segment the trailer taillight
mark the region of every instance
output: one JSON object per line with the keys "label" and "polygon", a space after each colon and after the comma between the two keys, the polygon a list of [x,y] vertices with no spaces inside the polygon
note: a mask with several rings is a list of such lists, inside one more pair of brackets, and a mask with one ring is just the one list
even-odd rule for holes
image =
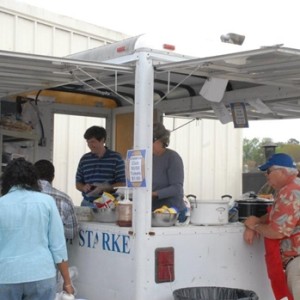
{"label": "trailer taillight", "polygon": [[158,283],[166,282],[170,282],[174,281],[175,277],[174,272],[174,249],[173,247],[170,247],[166,248],[157,248],[155,251],[155,282]]}

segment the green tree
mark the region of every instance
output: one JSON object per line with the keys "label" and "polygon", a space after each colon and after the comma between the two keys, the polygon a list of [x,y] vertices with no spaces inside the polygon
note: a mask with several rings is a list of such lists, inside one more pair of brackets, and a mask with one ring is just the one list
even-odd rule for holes
{"label": "green tree", "polygon": [[300,162],[300,145],[298,144],[292,143],[288,143],[286,144],[281,144],[281,145],[277,147],[276,152],[278,153],[280,152],[285,153],[293,157],[294,161],[298,163]]}
{"label": "green tree", "polygon": [[[264,138],[260,141],[257,137],[252,139],[243,139],[243,160],[244,172],[256,172],[258,166],[264,163],[266,159],[265,154],[265,150],[264,146],[274,144],[271,138]],[[293,157],[293,158],[297,164],[300,164],[300,145],[299,141],[291,137],[286,143],[282,142],[276,143],[276,147],[275,152],[278,153],[285,153]]]}
{"label": "green tree", "polygon": [[244,171],[250,171],[248,172],[257,171],[257,166],[263,163],[264,159],[264,149],[263,149],[261,144],[262,144],[258,138],[255,138],[251,139],[244,139],[243,142],[243,159]]}

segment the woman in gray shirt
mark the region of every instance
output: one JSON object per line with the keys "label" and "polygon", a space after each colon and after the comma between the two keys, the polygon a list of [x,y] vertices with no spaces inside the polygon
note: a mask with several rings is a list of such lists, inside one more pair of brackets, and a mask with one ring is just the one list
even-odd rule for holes
{"label": "woman in gray shirt", "polygon": [[179,222],[183,222],[185,218],[186,207],[183,200],[184,195],[183,191],[184,173],[183,161],[178,153],[173,150],[167,148],[169,144],[170,136],[170,131],[166,129],[162,123],[155,123],[153,127],[153,170],[152,193],[152,211],[162,207],[164,205],[170,208],[173,207],[179,212]]}

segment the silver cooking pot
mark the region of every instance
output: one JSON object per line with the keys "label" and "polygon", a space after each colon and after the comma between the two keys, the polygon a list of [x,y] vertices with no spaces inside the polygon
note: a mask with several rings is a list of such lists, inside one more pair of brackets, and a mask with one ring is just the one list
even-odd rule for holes
{"label": "silver cooking pot", "polygon": [[191,215],[190,220],[191,224],[198,225],[220,225],[228,223],[229,197],[232,197],[227,195],[222,196],[220,200],[196,200],[196,197],[190,197],[194,195],[188,195],[187,198],[189,199],[191,206]]}

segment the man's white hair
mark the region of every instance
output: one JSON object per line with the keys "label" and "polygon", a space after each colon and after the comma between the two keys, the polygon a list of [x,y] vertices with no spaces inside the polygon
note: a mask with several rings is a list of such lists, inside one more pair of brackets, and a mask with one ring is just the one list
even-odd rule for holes
{"label": "man's white hair", "polygon": [[289,175],[297,175],[299,171],[298,169],[294,168],[287,167],[276,165],[271,166],[275,169],[285,169]]}

